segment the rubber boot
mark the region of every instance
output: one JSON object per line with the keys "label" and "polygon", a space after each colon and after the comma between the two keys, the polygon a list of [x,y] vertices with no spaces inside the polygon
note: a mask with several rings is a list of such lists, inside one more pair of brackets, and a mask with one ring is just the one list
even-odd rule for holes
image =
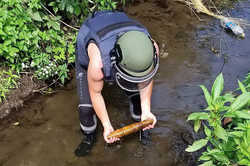
{"label": "rubber boot", "polygon": [[139,122],[141,117],[141,112],[140,97],[138,93],[137,95],[133,95],[130,97],[129,98],[129,108],[131,116],[134,121]]}
{"label": "rubber boot", "polygon": [[75,155],[78,157],[82,157],[88,155],[91,151],[93,147],[95,142],[96,142],[96,134],[94,133],[90,133],[92,134],[84,134],[85,139],[84,137],[81,143],[80,143],[75,151]]}
{"label": "rubber boot", "polygon": [[149,130],[143,130],[145,131],[141,130],[140,129],[139,135],[140,141],[142,145],[151,145],[152,143],[151,135]]}

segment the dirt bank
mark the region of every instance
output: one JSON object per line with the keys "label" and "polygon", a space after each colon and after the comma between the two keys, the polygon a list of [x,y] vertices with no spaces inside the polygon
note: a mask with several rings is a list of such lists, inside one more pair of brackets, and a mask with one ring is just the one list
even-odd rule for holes
{"label": "dirt bank", "polygon": [[8,116],[11,112],[15,111],[19,111],[19,110],[23,105],[24,103],[34,97],[35,93],[34,92],[39,89],[46,84],[39,81],[34,81],[33,77],[32,76],[27,74],[28,75],[22,75],[22,77],[19,81],[18,79],[18,88],[10,90],[10,91],[7,95],[6,100],[2,103],[0,105],[0,120]]}

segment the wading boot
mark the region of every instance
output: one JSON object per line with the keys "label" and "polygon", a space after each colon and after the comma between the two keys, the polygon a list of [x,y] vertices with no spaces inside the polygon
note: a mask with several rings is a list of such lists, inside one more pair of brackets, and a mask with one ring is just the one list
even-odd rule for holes
{"label": "wading boot", "polygon": [[136,95],[131,95],[129,98],[129,108],[131,116],[133,120],[139,122],[141,117],[141,105],[140,98],[139,94],[134,94]]}
{"label": "wading boot", "polygon": [[142,145],[151,145],[152,144],[152,140],[150,135],[151,135],[149,130],[144,130],[146,131],[140,130],[139,135],[140,141]]}
{"label": "wading boot", "polygon": [[94,133],[90,133],[92,134],[84,134],[85,138],[84,137],[81,143],[80,143],[75,151],[75,155],[79,157],[82,157],[88,155],[92,149],[94,144],[96,141],[96,134]]}

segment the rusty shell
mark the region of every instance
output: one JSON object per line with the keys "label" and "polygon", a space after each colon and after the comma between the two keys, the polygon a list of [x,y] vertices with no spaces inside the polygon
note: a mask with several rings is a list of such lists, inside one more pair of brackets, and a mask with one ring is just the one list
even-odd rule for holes
{"label": "rusty shell", "polygon": [[110,133],[107,137],[108,139],[113,138],[120,138],[127,135],[134,133],[140,130],[149,125],[153,124],[153,120],[151,119],[147,119],[149,120],[146,120],[139,122],[131,124],[116,130]]}

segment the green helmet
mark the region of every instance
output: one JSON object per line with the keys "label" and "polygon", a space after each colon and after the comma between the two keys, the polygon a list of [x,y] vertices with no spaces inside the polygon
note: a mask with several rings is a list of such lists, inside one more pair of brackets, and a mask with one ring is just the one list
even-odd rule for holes
{"label": "green helmet", "polygon": [[133,76],[144,76],[148,74],[152,69],[154,65],[153,61],[154,55],[154,47],[152,42],[148,36],[144,33],[139,31],[128,31],[119,38],[117,42],[120,48],[120,52],[122,57],[120,62],[118,65],[125,71],[129,74]]}
{"label": "green helmet", "polygon": [[145,33],[138,31],[128,31],[121,36],[117,41],[114,49],[112,53],[112,58],[115,71],[114,73],[115,79],[118,85],[123,89],[127,91],[135,92],[146,87],[151,81],[153,77],[156,73],[159,66],[159,56],[156,55],[154,45],[150,38]]}

